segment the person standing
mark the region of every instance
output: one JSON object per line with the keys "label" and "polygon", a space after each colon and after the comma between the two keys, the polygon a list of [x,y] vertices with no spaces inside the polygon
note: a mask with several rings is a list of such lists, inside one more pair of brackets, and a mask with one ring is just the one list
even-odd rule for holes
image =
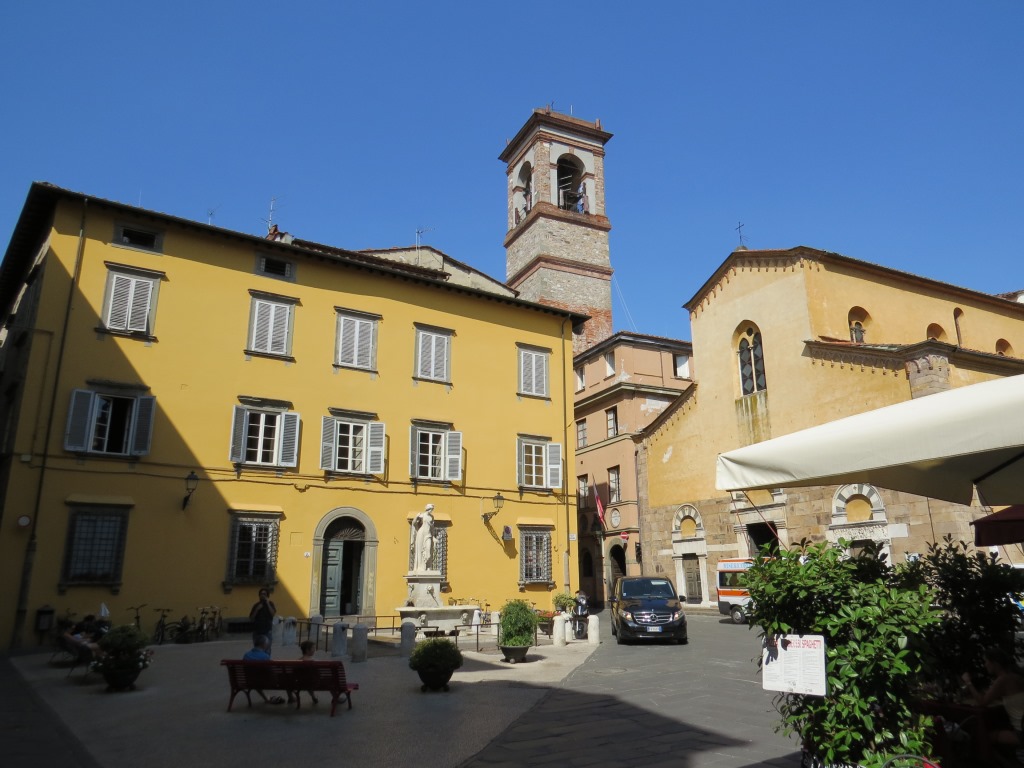
{"label": "person standing", "polygon": [[269,589],[261,588],[259,592],[259,600],[253,606],[250,612],[250,617],[253,627],[254,646],[258,637],[262,636],[267,639],[266,652],[270,654],[272,642],[273,620],[276,613],[276,607],[269,597]]}

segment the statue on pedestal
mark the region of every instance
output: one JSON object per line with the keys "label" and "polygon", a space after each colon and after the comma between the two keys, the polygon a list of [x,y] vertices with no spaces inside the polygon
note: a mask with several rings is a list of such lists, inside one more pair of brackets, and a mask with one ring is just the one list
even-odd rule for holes
{"label": "statue on pedestal", "polygon": [[434,504],[428,504],[423,512],[419,513],[414,519],[412,525],[412,534],[413,562],[412,573],[420,573],[437,570],[435,562],[436,536],[433,514]]}

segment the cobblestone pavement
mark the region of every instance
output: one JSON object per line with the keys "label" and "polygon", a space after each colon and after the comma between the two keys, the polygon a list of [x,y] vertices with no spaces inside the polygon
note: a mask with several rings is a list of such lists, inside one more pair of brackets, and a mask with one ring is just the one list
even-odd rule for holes
{"label": "cobblestone pavement", "polygon": [[566,766],[673,766],[677,768],[737,768],[745,766],[799,766],[798,744],[773,732],[779,718],[771,706],[773,694],[762,690],[755,660],[760,648],[755,633],[713,614],[689,616],[689,645],[617,645],[608,631],[606,613],[603,617],[606,642],[537,705],[522,715],[487,747],[463,765],[467,768],[556,764]]}
{"label": "cobblestone pavement", "polygon": [[617,765],[672,765],[687,768],[798,765],[795,746],[772,731],[776,720],[751,660],[757,653],[756,637],[745,627],[722,623],[716,615],[690,617],[690,645],[616,646],[604,623],[605,642],[599,647],[576,641],[561,649],[546,643],[532,650],[528,664],[506,665],[492,652],[466,652],[466,663],[453,679],[450,693],[420,693],[419,681],[394,648],[377,648],[366,663],[346,663],[350,680],[361,683],[351,711],[341,708],[334,719],[328,716],[323,703],[294,708],[256,703],[250,710],[241,696],[227,713],[228,684],[218,659],[239,657],[249,643],[237,640],[157,648],[153,665],[142,674],[136,692],[108,693],[99,677],[49,666],[47,652],[0,659],[0,764],[5,768],[114,768],[142,764],[150,768],[180,768],[181,764],[230,766],[356,763],[365,766],[486,766],[560,763],[566,766]]}

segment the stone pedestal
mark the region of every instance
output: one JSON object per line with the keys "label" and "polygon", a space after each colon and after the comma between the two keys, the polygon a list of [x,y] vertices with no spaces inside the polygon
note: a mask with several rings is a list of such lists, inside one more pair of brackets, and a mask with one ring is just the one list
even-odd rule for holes
{"label": "stone pedestal", "polygon": [[348,654],[348,634],[349,624],[342,622],[337,622],[333,625],[332,636],[332,644],[331,653],[332,657],[341,657]]}

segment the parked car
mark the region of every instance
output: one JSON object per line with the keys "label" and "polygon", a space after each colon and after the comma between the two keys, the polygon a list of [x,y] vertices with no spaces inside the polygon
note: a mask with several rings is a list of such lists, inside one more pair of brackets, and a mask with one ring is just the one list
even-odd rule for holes
{"label": "parked car", "polygon": [[683,608],[683,598],[677,594],[672,581],[667,578],[643,577],[622,577],[617,582],[611,602],[611,631],[619,644],[632,640],[674,640],[681,644],[688,643],[687,623]]}

